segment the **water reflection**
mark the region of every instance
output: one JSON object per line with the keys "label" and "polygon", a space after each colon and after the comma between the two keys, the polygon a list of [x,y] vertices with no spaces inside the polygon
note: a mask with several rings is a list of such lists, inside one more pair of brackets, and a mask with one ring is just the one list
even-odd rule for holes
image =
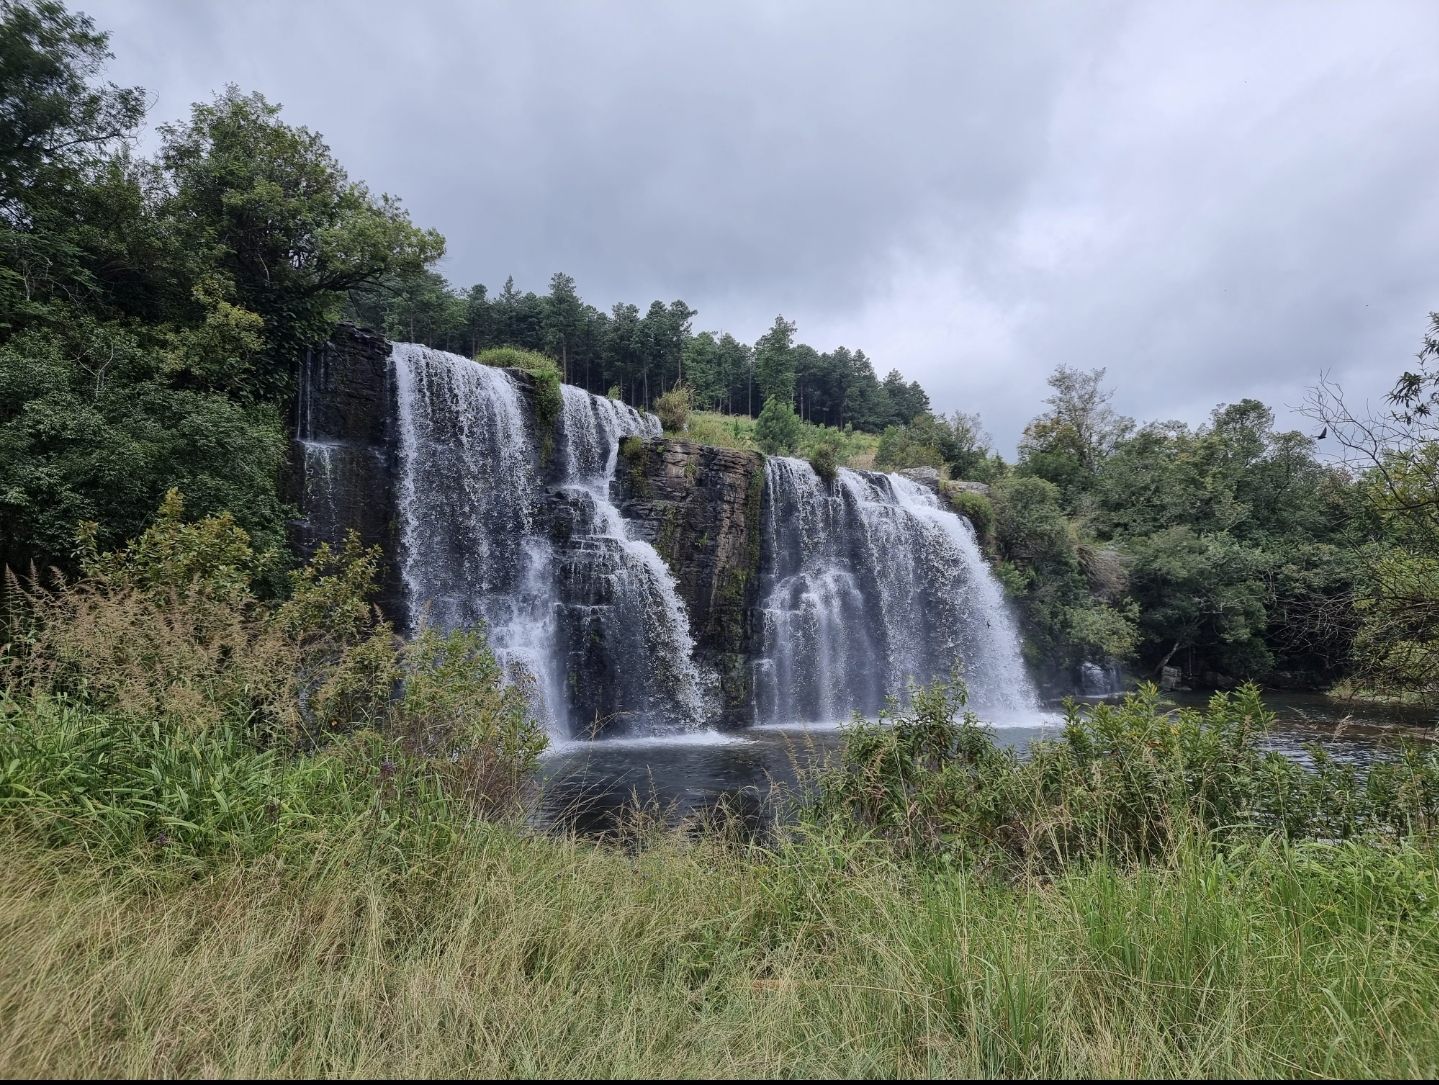
{"label": "water reflection", "polygon": [[[586,833],[611,832],[638,808],[656,813],[670,823],[713,808],[722,800],[737,813],[757,813],[775,784],[793,784],[802,768],[815,765],[839,747],[840,726],[755,727],[735,735],[690,735],[682,741],[616,740],[568,744],[547,754],[542,765],[543,790],[536,817],[544,825],[562,825]],[[1278,719],[1262,745],[1306,764],[1312,761],[1306,747],[1319,746],[1336,760],[1361,767],[1394,756],[1403,737],[1432,742],[1434,725],[1424,712],[1400,707],[1360,707],[1317,695],[1296,694],[1265,697]],[[1032,721],[1006,721],[993,727],[999,745],[1023,752],[1034,740],[1055,735],[1063,720],[1057,712],[1049,712]],[[1194,694],[1174,694],[1170,701],[1184,706],[1201,707],[1208,698]]]}

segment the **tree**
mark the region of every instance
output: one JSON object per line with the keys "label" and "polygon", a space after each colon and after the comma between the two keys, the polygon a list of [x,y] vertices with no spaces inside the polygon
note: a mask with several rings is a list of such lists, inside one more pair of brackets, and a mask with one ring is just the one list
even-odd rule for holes
{"label": "tree", "polygon": [[32,225],[42,202],[77,176],[88,176],[120,141],[129,138],[144,116],[144,93],[139,87],[123,88],[95,79],[109,57],[108,34],[97,31],[88,15],[68,13],[58,0],[5,0],[0,5],[0,159],[0,222],[12,230]]}
{"label": "tree", "polygon": [[1353,678],[1357,686],[1388,695],[1439,701],[1439,409],[1439,313],[1431,313],[1416,366],[1401,372],[1387,398],[1388,408],[1375,411],[1350,406],[1341,387],[1326,378],[1314,389],[1304,410],[1321,428],[1322,437],[1338,450],[1335,458],[1356,480],[1356,528],[1345,541],[1355,566],[1354,606],[1357,617]]}
{"label": "tree", "polygon": [[[5,0],[0,5],[0,335],[54,315],[48,304],[53,297],[101,299],[104,293],[103,273],[109,253],[137,238],[127,229],[142,205],[138,180],[131,169],[115,168],[116,154],[144,117],[144,92],[97,81],[108,54],[106,34],[97,31],[88,16],[67,13],[60,3],[42,0],[33,3]],[[103,201],[90,198],[97,186],[106,189]]]}
{"label": "tree", "polygon": [[1060,489],[1069,508],[1073,508],[1079,497],[1091,488],[1101,460],[1130,425],[1129,420],[1120,418],[1109,405],[1114,393],[1103,388],[1104,368],[1083,372],[1060,365],[1046,381],[1054,391],[1045,401],[1051,410],[1033,420],[1026,428],[1020,443],[1020,471],[1054,482]]}
{"label": "tree", "polygon": [[364,184],[350,181],[321,138],[306,128],[281,123],[278,108],[259,94],[242,95],[233,85],[211,103],[195,104],[188,124],[162,126],[161,162],[172,188],[160,211],[169,229],[195,261],[206,263],[217,294],[264,319],[268,369],[240,375],[236,385],[246,394],[272,396],[284,391],[296,352],[325,338],[341,311],[347,289],[379,281],[388,273],[418,272],[443,255],[443,240],[437,232],[416,228],[393,196],[373,196]]}
{"label": "tree", "polygon": [[559,362],[562,380],[570,382],[570,355],[580,336],[583,322],[583,307],[575,287],[575,280],[570,276],[557,271],[550,279],[550,291],[545,301],[543,321],[545,346],[546,351]]}
{"label": "tree", "polygon": [[883,389],[890,405],[892,423],[898,425],[907,424],[917,416],[929,410],[930,403],[927,395],[917,382],[906,382],[898,370],[891,370],[886,376],[883,382]]}
{"label": "tree", "polygon": [[796,378],[793,342],[796,326],[794,322],[786,321],[782,316],[777,316],[770,330],[757,340],[754,350],[755,379],[764,401],[774,398],[793,404]]}
{"label": "tree", "polygon": [[758,417],[755,430],[755,438],[762,451],[770,455],[788,455],[796,452],[802,432],[802,423],[788,400],[777,395],[767,400]]}
{"label": "tree", "polygon": [[1057,486],[1036,477],[1008,477],[997,482],[991,489],[994,541],[999,559],[998,571],[1017,602],[1032,665],[1051,681],[1062,684],[1075,666],[1088,660],[1127,660],[1137,647],[1136,608],[1122,599],[1124,578],[1101,568],[1100,551],[1065,514]]}
{"label": "tree", "polygon": [[1274,662],[1264,636],[1269,620],[1265,605],[1268,558],[1225,534],[1200,535],[1187,525],[1177,525],[1132,543],[1131,591],[1140,608],[1140,626],[1155,674],[1183,650],[1193,649],[1220,674],[1237,678],[1265,675]]}

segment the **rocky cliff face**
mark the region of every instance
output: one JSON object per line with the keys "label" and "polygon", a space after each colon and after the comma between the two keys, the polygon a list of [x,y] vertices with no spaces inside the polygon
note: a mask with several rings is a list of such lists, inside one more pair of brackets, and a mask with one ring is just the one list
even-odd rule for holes
{"label": "rocky cliff face", "polygon": [[615,482],[619,507],[632,532],[654,545],[676,576],[679,593],[687,607],[700,661],[719,674],[724,725],[741,726],[750,722],[752,679],[750,665],[753,631],[751,623],[759,577],[761,511],[765,475],[763,457],[755,453],[701,446],[685,440],[629,438],[623,445]]}
{"label": "rocky cliff face", "polygon": [[290,524],[292,544],[300,555],[308,558],[323,541],[338,546],[350,529],[357,531],[365,545],[379,545],[384,553],[378,602],[385,614],[402,627],[406,618],[397,562],[398,536],[392,489],[395,441],[393,392],[389,363],[391,344],[383,337],[350,324],[341,324],[328,342],[308,352],[301,364],[296,393],[290,468],[286,484],[287,497],[301,512]]}

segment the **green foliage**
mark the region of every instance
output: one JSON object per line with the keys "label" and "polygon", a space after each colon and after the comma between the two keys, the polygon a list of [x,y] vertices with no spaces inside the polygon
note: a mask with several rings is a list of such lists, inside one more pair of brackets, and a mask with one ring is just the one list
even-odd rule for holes
{"label": "green foliage", "polygon": [[1111,600],[1125,580],[1122,570],[1117,570],[1118,586],[1112,576],[1098,576],[1093,549],[1063,512],[1060,489],[1051,482],[1031,476],[1013,476],[996,482],[991,490],[994,546],[1001,560],[1001,576],[1018,606],[1032,665],[1057,684],[1063,683],[1065,672],[1086,660],[1111,658],[1125,661],[1136,645],[1135,608]]}
{"label": "green foliage", "polygon": [[944,486],[944,492],[953,510],[970,521],[977,537],[983,544],[992,541],[995,516],[994,506],[989,497],[982,493],[961,488],[951,483]]}
{"label": "green foliage", "polygon": [[875,458],[876,470],[891,471],[917,467],[943,468],[945,459],[937,444],[926,441],[924,435],[907,426],[890,426],[882,434]]}
{"label": "green foliage", "polygon": [[[1137,427],[1114,414],[1099,370],[1085,374],[1060,367],[1051,378],[1050,409],[1027,427],[1017,474],[1052,485],[1051,492],[1014,490],[1004,534],[1026,618],[1042,658],[1073,658],[1063,642],[1127,647],[1149,672],[1174,662],[1196,682],[1220,684],[1281,673],[1288,683],[1329,682],[1349,664],[1355,644],[1354,577],[1358,563],[1340,547],[1354,539],[1362,521],[1350,476],[1317,460],[1312,440],[1299,433],[1275,431],[1273,413],[1253,399],[1215,408],[1208,424],[1194,429],[1174,421]],[[1064,554],[1072,549],[1081,578]]]}
{"label": "green foliage", "polygon": [[1047,380],[1054,393],[1045,401],[1050,410],[1027,425],[1020,446],[1020,472],[1051,481],[1059,488],[1067,510],[1076,508],[1080,497],[1091,488],[1100,462],[1132,423],[1117,416],[1108,405],[1114,391],[1102,388],[1104,368],[1083,373],[1061,364]]}
{"label": "green foliage", "polygon": [[924,409],[909,415],[906,422],[885,428],[874,463],[879,470],[898,470],[925,466],[948,469],[952,477],[987,482],[997,474],[988,449],[989,438],[984,432],[978,415],[957,412],[948,419]]}
{"label": "green foliage", "polygon": [[842,453],[842,445],[837,436],[825,436],[814,446],[808,457],[809,462],[818,477],[827,483],[832,483],[836,478]]}
{"label": "green foliage", "polygon": [[403,696],[392,704],[383,732],[400,742],[413,757],[417,757],[466,808],[491,813],[514,813],[548,739],[529,709],[532,690],[522,683],[506,684],[502,670],[480,631],[457,631],[446,635],[427,629],[403,648]]}
{"label": "green foliage", "polygon": [[789,455],[797,450],[802,431],[802,423],[787,400],[773,397],[767,401],[757,420],[755,428],[755,439],[761,451],[769,455]]}
{"label": "green foliage", "polygon": [[[0,12],[0,111],[8,120],[0,140],[0,513],[0,564],[76,569],[72,543],[77,523],[94,521],[98,545],[112,547],[137,534],[168,488],[182,486],[197,514],[230,512],[264,550],[284,548],[286,512],[278,491],[286,448],[283,420],[299,351],[327,337],[348,291],[419,270],[442,252],[438,235],[416,229],[394,202],[348,180],[317,134],[283,123],[274,105],[233,90],[197,107],[186,122],[163,127],[156,158],[140,159],[128,143],[143,116],[144,93],[100,81],[107,40],[87,18],[44,1],[5,4]],[[278,591],[284,582],[274,567],[267,588]]]}
{"label": "green foliage", "polygon": [[682,433],[686,431],[694,403],[694,392],[688,385],[680,384],[667,391],[656,400],[655,410],[665,431],[671,433]]}
{"label": "green foliage", "polygon": [[284,546],[284,514],[275,485],[287,450],[280,411],[272,405],[245,405],[228,397],[179,387],[153,368],[154,357],[130,331],[80,315],[61,328],[25,332],[0,346],[0,477],[0,560],[23,567],[29,560],[71,566],[75,528],[80,521],[97,521],[101,545],[113,546],[140,529],[169,486],[183,486],[195,511],[205,514],[228,510],[269,550]]}
{"label": "green foliage", "polygon": [[563,397],[560,371],[552,359],[543,354],[514,347],[496,347],[487,349],[477,354],[475,360],[481,364],[497,367],[522,369],[534,378],[536,420],[546,440],[552,440],[550,432],[563,412]]}
{"label": "green foliage", "polygon": [[172,238],[187,251],[217,262],[208,274],[232,287],[239,307],[264,316],[271,369],[232,374],[237,393],[272,396],[286,388],[292,359],[302,348],[324,339],[339,316],[347,289],[380,280],[386,273],[417,272],[443,255],[443,241],[437,233],[416,228],[392,196],[373,196],[364,184],[350,181],[318,134],[279,122],[279,109],[258,94],[244,95],[232,86],[210,103],[195,104],[188,123],[161,126],[160,164],[170,179],[172,192],[159,211]]}
{"label": "green foliage", "polygon": [[1171,528],[1132,542],[1131,590],[1141,612],[1141,625],[1151,650],[1165,662],[1182,647],[1198,645],[1224,674],[1267,674],[1272,659],[1264,637],[1267,618],[1264,603],[1265,558],[1227,535],[1199,535],[1186,525]]}
{"label": "green foliage", "polygon": [[264,852],[319,818],[354,818],[385,796],[427,797],[425,819],[453,825],[456,818],[433,804],[452,801],[473,812],[509,811],[521,795],[546,739],[528,712],[524,686],[506,684],[481,632],[426,633],[403,645],[364,600],[373,587],[377,556],[351,539],[339,555],[322,546],[311,563],[291,574],[290,596],[277,606],[258,599],[251,582],[262,564],[245,533],[226,515],[185,523],[181,498],[172,491],[154,525],[122,551],[98,554],[87,530],[83,580],[48,591],[11,585],[14,606],[0,668],[0,809],[19,808],[51,836],[120,851],[165,839],[196,855]]}
{"label": "green foliage", "polygon": [[7,2],[0,9],[0,177],[0,335],[46,317],[48,297],[68,286],[91,290],[99,286],[93,265],[95,242],[71,216],[76,190],[106,187],[106,161],[141,122],[145,107],[143,90],[96,83],[96,78],[108,57],[108,35],[97,30],[89,16],[69,13],[58,1]]}
{"label": "green foliage", "polygon": [[810,814],[825,824],[884,842],[905,858],[1054,870],[1080,860],[1154,861],[1196,838],[1235,846],[1277,833],[1289,840],[1362,838],[1380,842],[1416,837],[1428,842],[1439,825],[1439,755],[1411,747],[1400,761],[1375,766],[1365,779],[1316,752],[1315,772],[1259,746],[1273,719],[1252,684],[1232,694],[1216,694],[1204,710],[1165,711],[1152,684],[1115,705],[1067,706],[1063,738],[1033,743],[1024,759],[996,745],[992,732],[966,711],[963,684],[951,681],[917,691],[908,712],[889,708],[878,723],[857,722],[847,730],[840,762],[817,775]]}
{"label": "green foliage", "polygon": [[789,406],[793,403],[796,377],[793,339],[796,328],[795,322],[786,321],[782,316],[777,316],[772,328],[756,342],[754,354],[755,379],[767,407],[771,400],[780,400]]}
{"label": "green foliage", "polygon": [[[1336,445],[1344,463],[1357,478],[1346,502],[1335,503],[1357,528],[1340,540],[1348,564],[1350,595],[1339,595],[1342,602],[1352,601],[1352,623],[1344,606],[1310,607],[1328,627],[1346,628],[1355,639],[1349,687],[1377,698],[1439,703],[1439,530],[1439,391],[1439,313],[1432,313],[1417,365],[1402,372],[1388,396],[1388,408],[1377,412],[1347,404],[1340,388],[1325,381],[1313,392],[1307,412]],[[1307,583],[1326,580],[1322,551],[1317,570],[1307,569]]]}

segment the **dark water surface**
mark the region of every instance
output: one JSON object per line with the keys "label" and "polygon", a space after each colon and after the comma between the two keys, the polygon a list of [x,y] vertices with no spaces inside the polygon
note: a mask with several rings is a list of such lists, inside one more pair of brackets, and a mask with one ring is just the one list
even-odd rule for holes
{"label": "dark water surface", "polygon": [[[840,724],[758,727],[727,735],[707,733],[676,739],[625,739],[569,743],[546,754],[542,763],[543,788],[536,815],[540,824],[568,826],[588,834],[613,830],[638,807],[658,814],[670,823],[714,807],[721,799],[737,811],[759,810],[773,785],[794,783],[800,770],[815,765],[838,748],[842,734]],[[1310,759],[1306,747],[1318,745],[1338,761],[1364,766],[1393,755],[1403,738],[1431,741],[1437,736],[1431,713],[1398,706],[1357,705],[1316,694],[1266,694],[1265,702],[1278,718],[1262,745],[1304,763]],[[992,724],[998,744],[1022,751],[1034,740],[1056,736],[1063,723],[1060,707],[1051,705],[1039,718]],[[1172,704],[1201,708],[1207,701],[1206,695],[1177,693],[1166,697]]]}

